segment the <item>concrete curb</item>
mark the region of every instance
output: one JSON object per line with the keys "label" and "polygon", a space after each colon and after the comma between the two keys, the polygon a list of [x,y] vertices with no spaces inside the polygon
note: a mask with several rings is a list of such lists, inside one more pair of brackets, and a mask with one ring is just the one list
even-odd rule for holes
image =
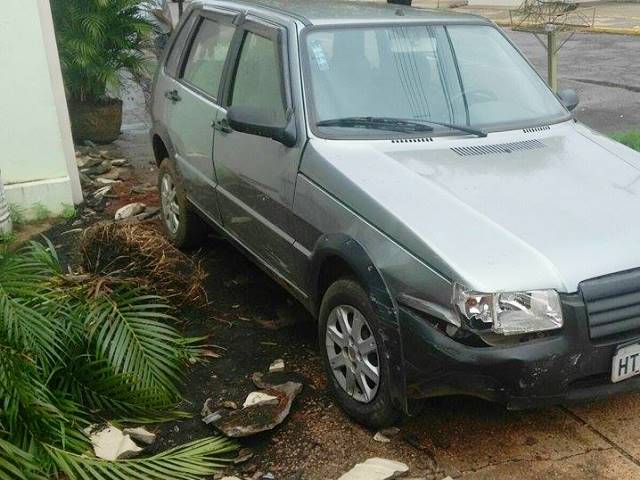
{"label": "concrete curb", "polygon": [[[613,27],[595,26],[593,27],[577,29],[576,31],[582,33],[595,33],[612,34],[619,35],[640,36],[640,27]],[[502,27],[509,28],[512,26],[511,21],[499,21],[501,20],[493,22]],[[481,16],[481,14],[477,14]]]}

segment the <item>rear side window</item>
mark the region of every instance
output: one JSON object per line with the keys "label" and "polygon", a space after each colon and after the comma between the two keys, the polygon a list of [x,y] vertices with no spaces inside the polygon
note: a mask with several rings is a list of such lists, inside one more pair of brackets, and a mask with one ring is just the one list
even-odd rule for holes
{"label": "rear side window", "polygon": [[189,19],[187,19],[183,26],[178,32],[178,36],[172,46],[171,51],[167,59],[165,67],[167,73],[175,78],[183,49],[184,50],[189,34],[192,29],[197,17],[196,15],[191,15]]}
{"label": "rear side window", "polygon": [[233,26],[219,23],[205,18],[199,27],[191,47],[184,69],[182,77],[184,81],[216,99],[227,55],[235,30]]}
{"label": "rear side window", "polygon": [[282,84],[282,77],[278,60],[276,45],[272,40],[258,35],[251,32],[247,32],[242,46],[232,90],[231,105],[251,106],[267,110],[279,124],[285,124],[285,111]]}

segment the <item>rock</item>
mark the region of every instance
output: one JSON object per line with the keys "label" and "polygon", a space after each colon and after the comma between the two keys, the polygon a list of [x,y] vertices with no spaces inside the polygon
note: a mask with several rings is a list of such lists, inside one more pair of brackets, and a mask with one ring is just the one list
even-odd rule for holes
{"label": "rock", "polygon": [[126,219],[132,217],[141,213],[146,209],[146,205],[142,203],[138,202],[134,202],[124,206],[117,210],[115,214],[115,220],[121,220]]}
{"label": "rock", "polygon": [[255,405],[231,412],[227,415],[219,419],[212,422],[215,427],[228,437],[244,437],[272,429],[283,421],[289,414],[293,401],[302,389],[302,384],[294,382],[288,382],[263,390],[265,391],[261,392],[278,398],[278,404],[263,404]]}
{"label": "rock", "polygon": [[156,434],[149,431],[142,427],[138,427],[136,428],[125,428],[122,432],[126,435],[128,435],[134,440],[147,445],[151,445],[155,442],[156,438]]}
{"label": "rock", "polygon": [[115,180],[119,179],[121,169],[117,167],[112,168],[112,169],[105,173],[100,175],[102,179],[103,178],[109,179],[111,180]]}
{"label": "rock", "polygon": [[207,398],[204,403],[201,412],[201,417],[205,417],[211,414],[212,412],[210,404],[213,402],[212,398]]}
{"label": "rock", "polygon": [[221,480],[242,480],[238,477],[234,476],[224,476],[226,477],[222,477]]}
{"label": "rock", "polygon": [[262,372],[254,372],[251,376],[252,381],[257,388],[262,389],[272,387],[272,385],[268,383],[263,379],[264,375]]}
{"label": "rock", "polygon": [[94,180],[99,184],[106,185],[110,185],[115,183],[119,183],[119,181],[117,180],[112,179],[103,177],[98,177]]}
{"label": "rock", "polygon": [[391,440],[381,432],[377,432],[374,436],[373,439],[378,442],[385,443],[389,443]]}
{"label": "rock", "polygon": [[243,448],[238,452],[238,456],[234,459],[233,460],[234,465],[238,465],[247,461],[253,457],[254,456],[253,452],[249,449],[247,448]]}
{"label": "rock", "polygon": [[107,185],[99,188],[93,192],[93,195],[96,199],[100,200],[111,191],[113,187],[111,185]]}
{"label": "rock", "polygon": [[338,480],[384,480],[396,478],[409,470],[408,466],[403,463],[375,457],[366,460],[365,462],[357,464],[354,468],[341,476]]}
{"label": "rock", "polygon": [[103,175],[110,171],[112,167],[109,161],[105,160],[94,166],[82,169],[82,172],[90,176],[98,176]]}
{"label": "rock", "polygon": [[106,460],[112,460],[131,458],[139,454],[143,449],[139,447],[132,441],[130,436],[125,434],[119,429],[110,425],[108,427],[91,434],[90,439],[93,446],[96,457]]}
{"label": "rock", "polygon": [[269,367],[269,371],[270,373],[283,372],[285,369],[285,365],[284,360],[280,359],[278,359],[271,363]]}
{"label": "rock", "polygon": [[231,410],[236,410],[238,409],[238,405],[235,402],[227,400],[228,401],[224,401],[219,404],[220,407],[223,408]]}
{"label": "rock", "polygon": [[128,165],[128,161],[127,160],[123,158],[118,158],[120,159],[115,159],[111,160],[111,164],[114,166],[121,167]]}
{"label": "rock", "polygon": [[203,418],[203,422],[206,424],[210,424],[215,422],[218,421],[224,417],[226,417],[227,410],[219,410],[217,411],[209,414]]}
{"label": "rock", "polygon": [[266,393],[256,391],[250,393],[247,397],[243,405],[243,409],[244,408],[257,405],[269,404],[273,405],[278,404],[278,397],[266,394]]}
{"label": "rock", "polygon": [[137,218],[141,220],[145,220],[151,218],[155,216],[160,213],[160,208],[156,207],[147,207],[145,211],[140,214],[137,215]]}
{"label": "rock", "polygon": [[391,437],[396,436],[400,431],[400,429],[396,427],[391,427],[377,432],[374,436],[373,439],[378,442],[387,443],[391,441]]}

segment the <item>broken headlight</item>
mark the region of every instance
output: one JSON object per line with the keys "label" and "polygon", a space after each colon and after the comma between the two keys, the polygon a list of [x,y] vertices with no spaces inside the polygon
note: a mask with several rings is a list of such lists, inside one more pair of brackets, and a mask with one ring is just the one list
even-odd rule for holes
{"label": "broken headlight", "polygon": [[514,335],[558,329],[563,326],[563,318],[559,294],[554,290],[540,290],[517,292],[484,293],[471,291],[459,284],[455,284],[452,301],[465,321],[466,326],[478,332],[486,331],[502,335]]}

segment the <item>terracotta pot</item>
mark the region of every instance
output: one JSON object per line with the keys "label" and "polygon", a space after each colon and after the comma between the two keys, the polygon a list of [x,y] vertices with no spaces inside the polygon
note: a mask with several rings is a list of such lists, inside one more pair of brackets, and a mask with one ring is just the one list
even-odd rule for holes
{"label": "terracotta pot", "polygon": [[108,101],[96,103],[90,102],[77,102],[71,101],[68,105],[72,131],[75,142],[80,142],[85,140],[89,140],[98,143],[110,143],[114,141],[119,137],[122,121],[122,101],[118,99],[109,99]]}

